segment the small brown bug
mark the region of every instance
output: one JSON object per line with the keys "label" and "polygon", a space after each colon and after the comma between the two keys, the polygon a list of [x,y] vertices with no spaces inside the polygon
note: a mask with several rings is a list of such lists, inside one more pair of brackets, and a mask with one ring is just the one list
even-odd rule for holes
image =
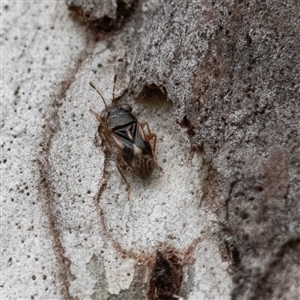
{"label": "small brown bug", "polygon": [[[162,170],[155,160],[155,154],[157,135],[151,132],[148,123],[139,123],[136,117],[132,113],[132,108],[128,105],[120,105],[114,104],[114,93],[117,75],[114,78],[113,97],[111,105],[107,105],[105,99],[95,86],[90,82],[90,86],[100,95],[105,105],[105,109],[99,114],[90,109],[91,113],[95,115],[97,119],[100,123],[99,128],[99,133],[103,139],[107,141],[110,147],[113,143],[117,149],[117,167],[128,188],[128,200],[130,197],[130,186],[126,178],[121,169],[121,164],[124,163],[140,177],[144,179],[148,178],[152,173],[155,168]],[[148,134],[145,133],[144,128],[147,126]],[[149,144],[152,139],[153,145]]]}

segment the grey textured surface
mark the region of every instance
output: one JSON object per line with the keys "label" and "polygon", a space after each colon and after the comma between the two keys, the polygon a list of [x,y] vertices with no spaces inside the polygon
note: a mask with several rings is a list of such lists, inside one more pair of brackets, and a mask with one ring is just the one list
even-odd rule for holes
{"label": "grey textured surface", "polygon": [[[107,2],[106,10],[94,11],[102,23],[104,15],[116,20],[104,28],[94,25],[94,20],[84,19],[90,26],[84,27],[68,10],[64,2],[2,3],[3,25],[3,91],[1,105],[2,152],[1,165],[2,180],[1,299],[146,299],[148,283],[156,257],[156,250],[176,258],[183,271],[183,280],[179,295],[184,299],[299,299],[300,191],[300,111],[299,104],[300,82],[300,10],[297,1],[168,1],[140,1],[125,18],[115,19],[115,1]],[[129,103],[139,120],[148,122],[152,131],[158,134],[157,159],[164,171],[155,171],[150,180],[144,181],[128,170],[124,171],[133,191],[128,202],[124,183],[117,171],[113,156],[108,155],[97,133],[98,124],[89,108],[99,112],[104,108],[100,98],[87,84],[92,81],[110,103],[114,74],[118,74],[116,93],[119,103]],[[96,33],[95,28],[105,30]]]}
{"label": "grey textured surface", "polygon": [[69,9],[69,10],[73,12],[73,19],[82,23],[86,25],[92,29],[110,31],[114,29],[120,28],[124,23],[128,17],[133,11],[137,1],[135,0],[104,0],[100,1],[90,0],[65,0],[66,3]]}
{"label": "grey textured surface", "polygon": [[[146,21],[155,13],[158,2],[142,2],[123,29],[111,35],[102,33],[97,34],[73,21],[64,2],[2,3],[4,21],[2,125],[2,154],[1,161],[2,183],[2,199],[1,273],[1,299],[145,299],[147,294],[149,275],[156,258],[156,250],[175,253],[184,272],[181,296],[187,299],[216,298],[221,294],[228,300],[231,288],[231,279],[227,272],[229,261],[222,261],[215,228],[216,216],[211,210],[201,207],[202,181],[206,175],[208,166],[202,163],[202,157],[197,153],[190,158],[190,145],[186,134],[175,121],[172,105],[160,92],[148,93],[143,101],[138,102],[126,92],[129,84],[129,75],[141,35],[147,32]],[[124,183],[116,168],[113,156],[105,155],[105,149],[97,133],[98,123],[88,109],[100,112],[103,108],[102,99],[87,85],[90,80],[99,88],[109,103],[112,95],[113,77],[118,74],[116,94],[120,102],[130,104],[139,120],[148,122],[151,128],[158,136],[157,159],[164,171],[154,172],[152,178],[144,182],[128,170],[124,171],[131,186],[131,198],[128,202]]]}
{"label": "grey textured surface", "polygon": [[[233,277],[234,282],[233,299],[299,299],[300,283],[299,265],[300,257],[300,213],[300,106],[299,102],[300,82],[300,16],[299,1],[226,1],[220,2],[178,1],[175,6],[170,2],[157,12],[140,47],[132,73],[131,90],[137,97],[146,86],[154,86],[166,92],[169,98],[173,101],[178,121],[187,128],[193,145],[201,150],[214,172],[207,182],[207,190],[217,189],[209,192],[222,204],[218,219],[226,222],[226,238],[231,237],[229,245],[235,267]],[[211,196],[204,201],[211,201]]]}

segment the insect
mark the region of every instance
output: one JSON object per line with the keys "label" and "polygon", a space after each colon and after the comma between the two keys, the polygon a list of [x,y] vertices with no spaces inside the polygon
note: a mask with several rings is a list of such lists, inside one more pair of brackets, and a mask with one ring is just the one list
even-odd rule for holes
{"label": "insect", "polygon": [[[121,166],[123,164],[127,165],[132,170],[141,178],[144,179],[148,178],[152,173],[155,168],[162,170],[155,160],[155,155],[157,136],[151,132],[148,123],[139,123],[136,117],[132,113],[132,107],[126,104],[122,105],[113,104],[115,100],[114,96],[115,86],[117,76],[114,77],[113,95],[112,104],[108,105],[99,90],[90,82],[90,86],[98,93],[104,102],[105,108],[100,114],[100,115],[92,110],[89,111],[96,117],[100,124],[98,130],[100,135],[108,144],[112,151],[112,145],[117,148],[117,155],[116,159],[117,167],[121,175],[127,186],[128,195],[128,199],[130,199],[130,186],[125,176],[122,171]],[[148,134],[145,133],[145,126],[147,128]]]}

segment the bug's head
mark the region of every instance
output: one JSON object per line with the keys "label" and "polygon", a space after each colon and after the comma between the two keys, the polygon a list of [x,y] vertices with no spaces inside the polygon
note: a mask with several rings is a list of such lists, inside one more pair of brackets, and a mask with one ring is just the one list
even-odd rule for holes
{"label": "bug's head", "polygon": [[103,122],[107,122],[106,121],[108,117],[109,113],[107,109],[104,109],[100,114],[100,118]]}
{"label": "bug's head", "polygon": [[107,110],[105,108],[100,114],[100,115],[91,109],[90,110],[90,111],[96,118],[101,124],[105,124],[107,120],[108,114]]}

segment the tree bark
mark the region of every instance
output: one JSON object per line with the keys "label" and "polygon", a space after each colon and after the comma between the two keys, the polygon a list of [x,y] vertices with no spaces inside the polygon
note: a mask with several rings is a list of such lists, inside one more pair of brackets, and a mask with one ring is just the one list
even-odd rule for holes
{"label": "tree bark", "polygon": [[[4,31],[3,82],[3,156],[2,160],[4,219],[2,259],[3,275],[1,286],[3,298],[64,299],[298,299],[300,295],[300,106],[299,102],[300,86],[300,7],[297,1],[144,1],[67,1],[65,6],[60,3],[21,3],[3,4]],[[131,196],[127,201],[126,186],[116,167],[116,151],[102,140],[98,133],[99,124],[88,109],[100,112],[104,107],[102,100],[88,85],[91,80],[110,105],[116,76],[115,96],[117,103],[130,104],[140,123],[148,122],[152,132],[157,134],[156,160],[163,170],[155,170],[150,180],[143,180],[125,167],[124,173],[130,186]]]}

